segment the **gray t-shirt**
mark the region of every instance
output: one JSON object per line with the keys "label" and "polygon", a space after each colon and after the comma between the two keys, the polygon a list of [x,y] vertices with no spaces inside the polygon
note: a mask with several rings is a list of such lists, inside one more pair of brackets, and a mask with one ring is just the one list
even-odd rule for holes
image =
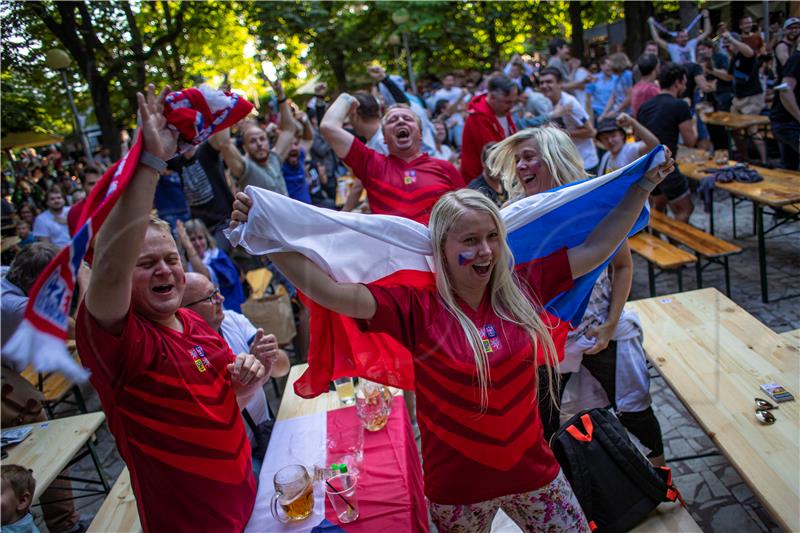
{"label": "gray t-shirt", "polygon": [[5,279],[7,268],[4,268],[2,280],[0,282],[2,289],[0,299],[2,314],[0,322],[1,340],[1,346],[4,348],[6,344],[16,330],[23,319],[25,310],[28,300],[28,296],[18,287]]}
{"label": "gray t-shirt", "polygon": [[281,160],[275,152],[270,152],[267,160],[266,165],[261,165],[252,160],[247,156],[244,157],[244,171],[238,182],[239,189],[243,191],[246,186],[250,185],[269,190],[284,195],[288,195],[286,185],[283,177]]}

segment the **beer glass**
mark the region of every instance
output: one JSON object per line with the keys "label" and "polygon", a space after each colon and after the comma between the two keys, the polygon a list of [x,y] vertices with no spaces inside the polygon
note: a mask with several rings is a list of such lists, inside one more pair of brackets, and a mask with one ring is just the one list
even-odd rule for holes
{"label": "beer glass", "polygon": [[364,379],[360,379],[356,392],[356,406],[358,415],[365,429],[369,431],[377,431],[383,428],[386,424],[391,413],[392,403],[392,397],[390,392],[387,387]]}
{"label": "beer glass", "polygon": [[334,380],[336,391],[340,401],[344,405],[351,405],[355,402],[354,393],[354,388],[353,379],[350,377],[342,377]]}
{"label": "beer glass", "polygon": [[312,481],[305,467],[301,465],[289,465],[279,470],[274,476],[273,481],[275,490],[270,506],[273,517],[280,522],[285,523],[304,520],[312,513],[314,506],[314,498]]}

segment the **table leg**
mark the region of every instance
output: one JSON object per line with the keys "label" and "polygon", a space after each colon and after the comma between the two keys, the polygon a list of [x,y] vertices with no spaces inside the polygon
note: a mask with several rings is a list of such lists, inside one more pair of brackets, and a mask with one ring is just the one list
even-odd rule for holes
{"label": "table leg", "polygon": [[737,234],[736,232],[737,228],[736,219],[736,201],[735,197],[731,195],[732,216],[733,238],[735,239],[737,238]]}
{"label": "table leg", "polygon": [[756,221],[756,228],[758,243],[758,255],[762,300],[765,304],[769,302],[766,263],[766,258],[765,237],[763,219],[763,206],[757,203],[753,203],[756,207],[755,213]]}
{"label": "table leg", "polygon": [[649,283],[650,297],[656,297],[655,282],[655,274],[653,264],[648,261],[648,279]]}
{"label": "table leg", "polygon": [[695,264],[696,270],[697,289],[701,289],[703,287],[702,280],[702,267],[699,257]]}
{"label": "table leg", "polygon": [[714,190],[712,190],[710,195],[709,210],[709,224],[710,234],[713,235],[715,234],[714,213]]}
{"label": "table leg", "polygon": [[724,256],[724,272],[725,278],[726,294],[730,299],[731,295],[730,280],[729,269],[729,265],[728,256]]}
{"label": "table leg", "polygon": [[679,267],[677,271],[678,291],[679,292],[683,292],[683,275],[682,277],[683,268]]}

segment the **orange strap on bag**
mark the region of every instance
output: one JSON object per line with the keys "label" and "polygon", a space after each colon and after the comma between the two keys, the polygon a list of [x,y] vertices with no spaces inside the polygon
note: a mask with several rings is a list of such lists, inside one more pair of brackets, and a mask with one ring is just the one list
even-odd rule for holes
{"label": "orange strap on bag", "polygon": [[592,438],[593,430],[593,425],[590,417],[588,413],[581,416],[581,421],[587,434],[580,433],[582,432],[574,425],[569,426],[566,430],[572,437],[579,441],[586,442],[591,442]]}

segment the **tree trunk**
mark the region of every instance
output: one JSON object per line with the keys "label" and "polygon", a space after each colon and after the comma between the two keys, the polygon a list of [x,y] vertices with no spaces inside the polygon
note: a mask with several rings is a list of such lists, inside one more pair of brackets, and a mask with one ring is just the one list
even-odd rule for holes
{"label": "tree trunk", "polygon": [[[696,3],[683,0],[679,1],[679,13],[681,29],[686,28],[697,15],[699,12]],[[692,35],[698,35],[702,29],[702,20],[696,27],[696,31],[693,30]]]}
{"label": "tree trunk", "polygon": [[91,94],[96,118],[101,129],[103,146],[110,149],[112,162],[118,160],[122,155],[118,128],[114,118],[110,101],[109,84],[105,79],[100,78],[96,78],[90,81],[89,86]]}
{"label": "tree trunk", "polygon": [[571,50],[572,56],[583,59],[584,57],[584,50],[583,27],[581,13],[583,7],[581,2],[577,0],[569,1],[569,15],[572,28]]}
{"label": "tree trunk", "polygon": [[647,19],[655,13],[652,2],[643,2],[631,0],[625,0],[624,5],[625,35],[625,50],[630,59],[635,62],[644,49],[645,42],[651,38],[647,22]]}
{"label": "tree trunk", "polygon": [[345,60],[344,52],[340,49],[336,49],[330,57],[331,65],[337,84],[337,90],[339,93],[347,91],[346,59]]}
{"label": "tree trunk", "polygon": [[489,40],[490,54],[490,61],[493,66],[497,65],[500,59],[500,49],[499,44],[497,41],[496,20],[492,13],[487,13],[486,19],[488,23],[487,28]]}

